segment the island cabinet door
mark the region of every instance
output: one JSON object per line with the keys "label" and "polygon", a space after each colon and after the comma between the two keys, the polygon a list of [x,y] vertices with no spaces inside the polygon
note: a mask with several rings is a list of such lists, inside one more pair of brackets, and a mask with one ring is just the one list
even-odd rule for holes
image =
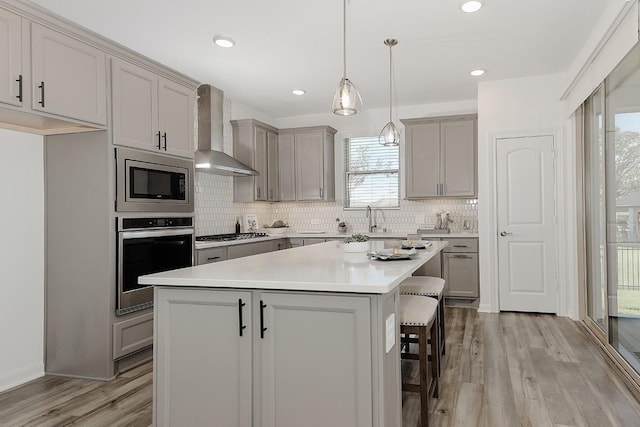
{"label": "island cabinet door", "polygon": [[219,290],[195,290],[168,288],[156,288],[155,316],[154,417],[154,426],[201,426],[205,425],[251,427],[252,378],[251,331],[252,314],[251,293]]}
{"label": "island cabinet door", "polygon": [[262,292],[254,303],[260,306],[257,315],[261,315],[262,321],[255,340],[260,342],[256,347],[260,349],[259,364],[260,395],[255,398],[260,404],[261,427],[372,427],[372,377],[370,299],[366,297],[272,293]]}

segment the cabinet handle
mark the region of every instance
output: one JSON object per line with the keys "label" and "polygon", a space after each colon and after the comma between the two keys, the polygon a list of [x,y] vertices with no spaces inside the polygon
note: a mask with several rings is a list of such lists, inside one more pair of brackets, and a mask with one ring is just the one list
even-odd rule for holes
{"label": "cabinet handle", "polygon": [[257,194],[256,198],[258,198],[259,200],[260,196],[260,192],[261,194],[260,187],[257,187],[256,192],[257,190]]}
{"label": "cabinet handle", "polygon": [[440,184],[436,184],[436,195],[440,195]]}
{"label": "cabinet handle", "polygon": [[243,308],[246,304],[245,302],[244,304],[242,299],[238,299],[239,319],[239,336],[243,336],[243,331],[246,327],[246,325],[243,325]]}
{"label": "cabinet handle", "polygon": [[214,257],[209,257],[206,259],[210,261],[213,260],[220,259],[220,256],[216,256]]}
{"label": "cabinet handle", "polygon": [[453,245],[453,247],[460,248],[466,248],[469,246],[465,245]]}
{"label": "cabinet handle", "polygon": [[261,338],[264,338],[264,333],[267,329],[268,328],[264,327],[264,308],[268,307],[266,306],[268,305],[264,304],[262,300],[260,300],[260,323],[261,333],[260,331]]}
{"label": "cabinet handle", "polygon": [[443,182],[441,185],[441,195],[443,195],[444,197],[445,193],[445,189],[446,191],[445,185]]}
{"label": "cabinet handle", "polygon": [[161,133],[158,131],[156,135],[158,138],[158,142],[157,147],[159,151],[161,148]]}
{"label": "cabinet handle", "polygon": [[164,146],[163,148],[165,152],[167,149],[167,136],[166,132],[164,132],[162,137],[164,140]]}
{"label": "cabinet handle", "polygon": [[16,97],[21,103],[23,100],[23,76],[21,75],[19,75],[17,80],[16,81],[18,84],[18,94]]}
{"label": "cabinet handle", "polygon": [[269,199],[272,200],[273,200],[273,190],[271,189],[269,189]]}
{"label": "cabinet handle", "polygon": [[40,90],[41,94],[41,100],[37,102],[44,108],[45,106],[45,85],[44,81],[41,81],[41,84],[37,86]]}
{"label": "cabinet handle", "polygon": [[323,198],[323,192],[324,192],[322,187],[318,190],[320,190],[319,193],[320,197]]}
{"label": "cabinet handle", "polygon": [[470,256],[464,255],[453,255],[453,258],[471,258]]}

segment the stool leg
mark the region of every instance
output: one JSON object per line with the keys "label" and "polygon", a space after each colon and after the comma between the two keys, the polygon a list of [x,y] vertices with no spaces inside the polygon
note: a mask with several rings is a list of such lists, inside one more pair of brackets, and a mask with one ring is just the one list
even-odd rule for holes
{"label": "stool leg", "polygon": [[428,354],[427,345],[426,326],[425,328],[421,328],[418,334],[419,358],[420,384],[421,414],[421,427],[428,427],[429,409],[428,411],[429,393],[430,385],[428,381]]}
{"label": "stool leg", "polygon": [[442,349],[441,354],[444,355],[446,354],[445,321],[446,321],[445,314],[445,298],[443,297],[441,298],[439,310],[441,315],[440,318],[440,328],[442,344]]}
{"label": "stool leg", "polygon": [[432,381],[434,382],[433,389],[434,387],[433,396],[434,398],[438,398],[439,394],[439,384],[440,362],[440,352],[439,348],[437,334],[438,336],[438,325],[434,323],[430,331],[431,339],[431,365]]}

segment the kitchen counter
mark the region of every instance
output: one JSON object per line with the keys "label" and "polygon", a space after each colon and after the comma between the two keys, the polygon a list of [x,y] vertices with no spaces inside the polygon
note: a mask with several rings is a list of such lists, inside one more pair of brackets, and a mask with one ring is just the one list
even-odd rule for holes
{"label": "kitchen counter", "polygon": [[[298,232],[291,230],[283,234],[271,234],[267,237],[263,237],[230,241],[216,242],[195,242],[195,249],[203,249],[215,247],[225,247],[263,241],[292,238],[321,239],[330,239],[341,240],[352,235],[352,234],[357,233],[368,235],[372,239],[378,240],[391,239],[389,240],[397,239],[402,240],[406,239],[408,233],[393,232],[381,233],[367,233],[363,232],[343,233],[336,232],[308,233]],[[462,233],[445,233],[423,234],[422,237],[425,241],[431,238],[478,238],[478,232],[466,232]]]}
{"label": "kitchen counter", "polygon": [[[259,419],[263,426],[296,427],[308,424],[312,415],[314,425],[342,427],[399,427],[402,423],[399,305],[399,284],[446,246],[447,241],[437,241],[410,260],[385,261],[369,260],[366,253],[344,253],[341,242],[332,241],[143,276],[138,283],[154,285],[154,389],[153,396],[154,426],[195,425],[205,420],[212,425],[250,427]],[[384,247],[385,241],[372,241],[372,250]]]}
{"label": "kitchen counter", "polygon": [[[384,294],[391,291],[402,281],[439,252],[447,245],[446,241],[433,242],[431,247],[425,250],[419,250],[415,259],[398,261],[386,261],[368,260],[366,253],[344,253],[340,242],[325,242],[325,243],[260,254],[248,257],[147,275],[139,278],[139,284],[190,287],[215,287],[249,289],[270,289]],[[382,248],[385,243],[372,241],[372,248]],[[251,241],[256,241],[269,238],[256,238]]]}

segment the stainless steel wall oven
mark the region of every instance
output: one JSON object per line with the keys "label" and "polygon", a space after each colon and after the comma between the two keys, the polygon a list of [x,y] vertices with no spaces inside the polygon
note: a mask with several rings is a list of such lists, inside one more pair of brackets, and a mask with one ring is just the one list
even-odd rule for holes
{"label": "stainless steel wall oven", "polygon": [[121,148],[116,148],[117,178],[117,191],[116,210],[122,212],[138,212],[142,211],[153,212],[193,212],[194,208],[193,192],[194,184],[194,170],[193,161],[151,153]]}
{"label": "stainless steel wall oven", "polygon": [[121,315],[153,306],[153,287],[138,284],[138,276],[185,267],[192,266],[194,257],[194,230],[192,217],[171,217],[169,218],[122,218],[118,220],[117,285],[117,301],[116,314]]}

